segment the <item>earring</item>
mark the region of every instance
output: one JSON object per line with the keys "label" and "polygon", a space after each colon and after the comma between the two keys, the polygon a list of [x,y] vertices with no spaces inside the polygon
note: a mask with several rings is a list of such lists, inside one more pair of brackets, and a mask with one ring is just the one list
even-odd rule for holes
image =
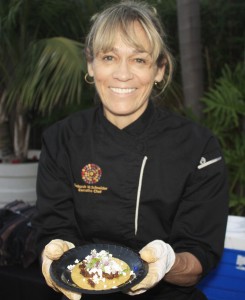
{"label": "earring", "polygon": [[159,90],[160,90],[164,89],[165,85],[165,81],[163,80],[159,82],[158,81],[154,81],[154,86]]}
{"label": "earring", "polygon": [[91,76],[92,80],[90,80],[88,79],[89,75],[87,72],[84,77],[84,80],[89,84],[94,84],[93,76],[92,78]]}

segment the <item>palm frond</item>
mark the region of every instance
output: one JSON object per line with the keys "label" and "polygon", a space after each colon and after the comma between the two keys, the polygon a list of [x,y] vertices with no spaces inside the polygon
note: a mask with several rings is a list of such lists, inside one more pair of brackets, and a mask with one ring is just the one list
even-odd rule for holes
{"label": "palm frond", "polygon": [[231,193],[230,195],[229,204],[230,210],[232,215],[237,215],[244,216],[245,208],[245,197],[241,195],[237,195],[236,193]]}
{"label": "palm frond", "polygon": [[13,88],[10,87],[6,98],[10,109],[17,101],[23,104],[24,108],[29,108],[33,107],[40,112],[50,112],[58,103],[67,104],[81,101],[82,80],[83,75],[86,70],[86,65],[83,50],[83,45],[76,41],[61,37],[56,38],[44,39],[32,44],[28,50],[25,57],[16,70],[16,76],[12,82]]}
{"label": "palm frond", "polygon": [[222,71],[222,77],[227,79],[229,81],[235,86],[236,86],[243,96],[243,101],[245,101],[245,86],[244,82],[245,76],[245,66],[244,62],[240,62],[242,63],[238,63],[234,69],[235,70],[231,70],[231,68],[227,65],[225,65]]}
{"label": "palm frond", "polygon": [[224,148],[224,154],[226,162],[229,166],[231,172],[234,172],[234,182],[232,186],[238,181],[242,181],[245,185],[245,134],[241,132],[241,134],[234,135],[231,141],[229,141],[230,143],[229,147]]}
{"label": "palm frond", "polygon": [[245,136],[244,132],[245,110],[245,72],[244,63],[238,63],[235,69],[231,70],[228,66],[225,66],[222,71],[222,75],[216,82],[215,86],[206,93],[202,100],[204,105],[204,122],[206,126],[210,128],[217,137],[222,147],[225,159],[229,172],[229,193],[230,199],[229,203],[231,213],[239,214],[240,215],[244,214],[245,188]]}
{"label": "palm frond", "polygon": [[221,78],[218,82],[215,87],[210,90],[202,100],[205,104],[204,113],[208,113],[212,112],[212,116],[216,119],[216,123],[220,126],[222,125],[226,127],[237,127],[239,123],[239,115],[245,116],[245,101],[243,100],[243,96],[240,90],[229,81],[226,79]]}

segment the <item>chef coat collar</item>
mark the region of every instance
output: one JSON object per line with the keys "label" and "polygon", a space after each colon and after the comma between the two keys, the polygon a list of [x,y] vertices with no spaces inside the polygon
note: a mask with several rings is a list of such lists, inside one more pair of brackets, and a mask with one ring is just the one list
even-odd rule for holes
{"label": "chef coat collar", "polygon": [[129,134],[133,135],[137,135],[143,132],[149,124],[152,117],[154,113],[154,106],[151,100],[150,100],[146,109],[143,113],[137,120],[130,124],[126,127],[123,130]]}
{"label": "chef coat collar", "polygon": [[138,136],[138,135],[143,133],[150,123],[155,111],[154,106],[154,105],[151,100],[150,100],[146,109],[140,117],[132,123],[125,127],[126,128],[120,129],[118,128],[107,119],[106,118],[103,113],[103,109],[102,104],[99,111],[100,118],[103,123],[107,128],[116,129],[121,132],[124,132],[130,135],[134,136]]}

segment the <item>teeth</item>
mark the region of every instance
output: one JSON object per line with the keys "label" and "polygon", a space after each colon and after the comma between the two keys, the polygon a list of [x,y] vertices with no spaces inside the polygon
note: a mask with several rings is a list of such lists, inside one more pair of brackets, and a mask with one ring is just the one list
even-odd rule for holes
{"label": "teeth", "polygon": [[111,88],[112,91],[118,93],[123,94],[127,94],[132,92],[136,89],[134,88]]}

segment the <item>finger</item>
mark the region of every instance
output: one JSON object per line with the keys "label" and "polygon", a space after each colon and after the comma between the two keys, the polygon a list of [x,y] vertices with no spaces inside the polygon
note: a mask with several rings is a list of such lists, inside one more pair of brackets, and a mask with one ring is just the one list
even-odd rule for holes
{"label": "finger", "polygon": [[151,277],[146,277],[146,278],[142,280],[139,284],[136,285],[131,288],[132,291],[137,291],[142,289],[147,290],[156,284],[156,282],[155,278]]}
{"label": "finger", "polygon": [[140,255],[142,259],[149,263],[156,262],[163,254],[164,256],[165,248],[164,244],[163,242],[159,240],[156,240],[148,244],[140,251]]}
{"label": "finger", "polygon": [[155,257],[155,253],[153,248],[151,247],[146,247],[144,250],[144,248],[140,251],[140,255],[143,260],[149,263],[153,263],[158,259]]}
{"label": "finger", "polygon": [[56,260],[59,259],[64,252],[63,247],[61,245],[54,243],[49,243],[49,244],[45,246],[44,253],[48,258],[52,260]]}
{"label": "finger", "polygon": [[149,264],[149,268],[147,276],[138,284],[132,287],[131,290],[134,291],[144,289],[148,289],[155,285],[155,284],[159,282],[160,278],[161,279],[159,275],[159,271],[158,267],[154,264]]}
{"label": "finger", "polygon": [[42,268],[42,273],[48,286],[49,286],[55,290],[55,291],[59,291],[58,290],[54,285],[52,279],[51,281],[50,272],[50,266],[52,262],[52,260],[50,260],[50,259],[46,257],[43,261]]}
{"label": "finger", "polygon": [[66,251],[71,249],[76,247],[75,246],[73,243],[66,241],[65,240],[65,244],[67,245],[67,250],[63,250]]}
{"label": "finger", "polygon": [[147,291],[144,289],[140,289],[142,290],[133,291],[135,292],[131,291],[128,291],[127,294],[131,296],[133,296],[141,294]]}

